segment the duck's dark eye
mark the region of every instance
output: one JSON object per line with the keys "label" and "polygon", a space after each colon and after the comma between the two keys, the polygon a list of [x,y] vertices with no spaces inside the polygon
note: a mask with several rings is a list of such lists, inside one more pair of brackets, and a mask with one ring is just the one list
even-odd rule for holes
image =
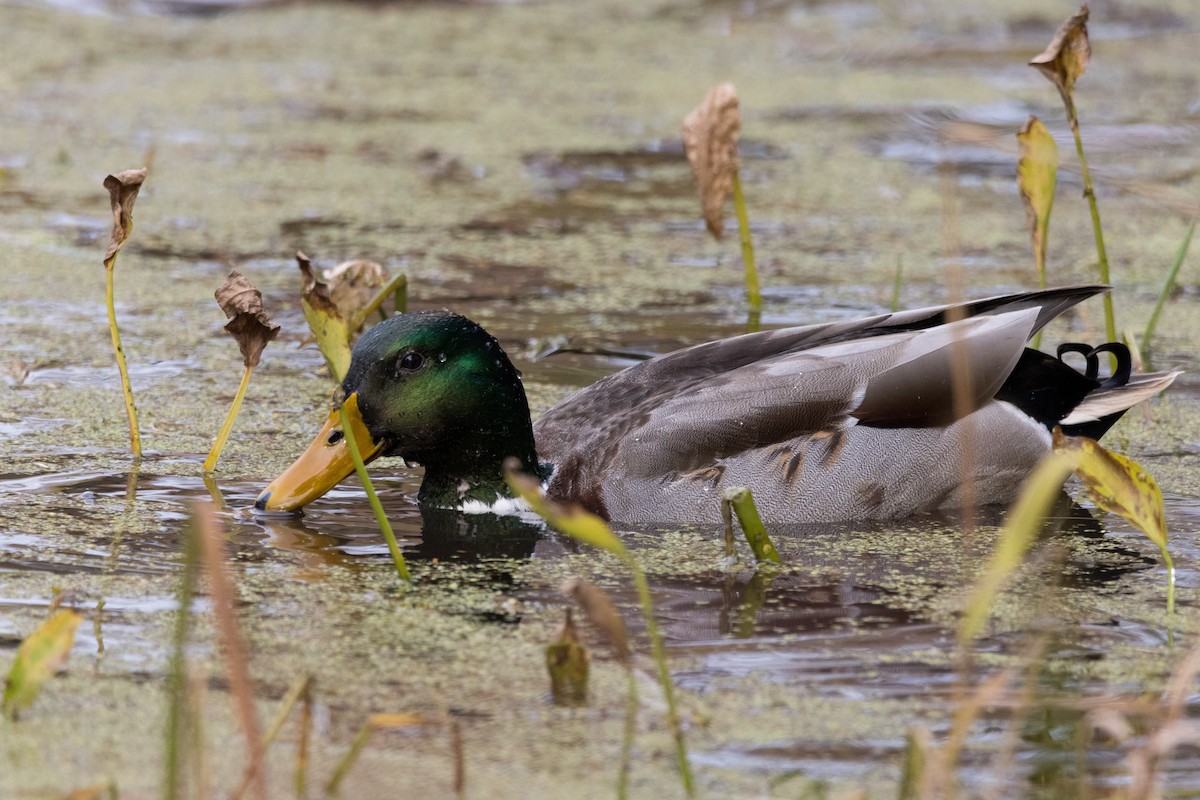
{"label": "duck's dark eye", "polygon": [[411,352],[404,355],[399,361],[398,366],[400,370],[410,372],[420,369],[423,364],[425,359],[421,354],[415,352]]}

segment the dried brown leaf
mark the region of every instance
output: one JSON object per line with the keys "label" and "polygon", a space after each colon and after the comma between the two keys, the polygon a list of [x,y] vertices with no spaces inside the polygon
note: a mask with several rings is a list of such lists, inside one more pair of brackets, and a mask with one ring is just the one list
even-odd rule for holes
{"label": "dried brown leaf", "polygon": [[1084,74],[1090,59],[1091,49],[1086,26],[1089,15],[1088,5],[1084,4],[1076,15],[1069,18],[1061,25],[1044,51],[1028,63],[1040,70],[1058,89],[1068,107],[1073,107],[1072,92],[1076,80]]}
{"label": "dried brown leaf", "polygon": [[128,170],[106,177],[103,184],[109,193],[114,222],[109,244],[104,257],[105,268],[111,269],[117,254],[133,231],[133,207],[142,184],[147,174],[146,168]]}
{"label": "dried brown leaf", "polygon": [[721,238],[724,230],[723,205],[731,190],[733,174],[737,168],[737,143],[740,131],[740,115],[737,94],[732,83],[722,83],[712,88],[700,104],[683,120],[682,135],[686,153],[692,168],[703,213],[709,232],[716,238]]}
{"label": "dried brown leaf", "polygon": [[310,259],[303,252],[296,252],[296,258],[302,277],[301,305],[306,319],[328,364],[333,377],[340,383],[348,370],[351,358],[349,326],[332,297],[329,285],[318,279],[312,268]]}
{"label": "dried brown leaf", "polygon": [[587,700],[588,688],[589,660],[588,652],[581,640],[573,619],[572,610],[568,606],[565,610],[564,621],[552,643],[547,646],[545,655],[547,668],[551,681],[551,694],[556,704],[569,706],[585,704]]}
{"label": "dried brown leaf", "polygon": [[230,321],[225,325],[225,329],[237,342],[246,367],[253,368],[259,364],[262,351],[278,334],[280,326],[270,320],[263,307],[261,292],[237,270],[231,272],[223,285],[216,290],[215,298]]}
{"label": "dried brown leaf", "polygon": [[362,318],[361,312],[371,303],[380,289],[388,283],[389,273],[380,263],[361,259],[344,262],[332,269],[323,271],[322,277],[328,288],[331,299],[337,307],[343,319],[349,321]]}
{"label": "dried brown leaf", "polygon": [[569,579],[560,586],[560,590],[563,594],[573,597],[584,611],[588,619],[614,651],[619,661],[626,666],[630,666],[632,657],[628,641],[628,637],[623,619],[606,593],[594,585],[581,579]]}

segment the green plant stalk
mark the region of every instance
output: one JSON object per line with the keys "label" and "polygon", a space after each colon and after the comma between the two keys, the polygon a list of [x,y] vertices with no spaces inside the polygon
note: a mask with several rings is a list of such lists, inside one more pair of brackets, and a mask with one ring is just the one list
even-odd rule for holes
{"label": "green plant stalk", "polygon": [[296,797],[302,800],[307,797],[307,771],[309,744],[312,726],[312,696],[311,685],[305,689],[298,736],[294,783]]}
{"label": "green plant stalk", "polygon": [[[1103,237],[1102,227],[1093,185],[1080,134],[1077,115],[1073,102],[1064,96],[1069,125],[1072,131],[1080,164],[1085,196],[1088,201],[1098,258],[1099,274],[1100,282],[1111,286],[1109,264]],[[1107,341],[1117,341],[1115,319],[1111,291],[1103,295]]]}
{"label": "green plant stalk", "polygon": [[625,722],[623,728],[623,735],[618,774],[617,791],[617,800],[626,800],[628,796],[629,775],[631,770],[632,750],[634,738],[636,731],[636,721],[639,708],[639,701],[636,682],[636,675],[632,669],[627,669],[627,697]]}
{"label": "green plant stalk", "polygon": [[190,611],[198,571],[199,553],[198,532],[194,527],[185,538],[183,572],[177,594],[178,607],[172,640],[172,652],[166,682],[168,697],[166,744],[163,794],[164,800],[176,800],[180,795],[182,732],[186,721],[185,648],[190,620]]}
{"label": "green plant stalk", "polygon": [[[306,695],[312,680],[312,676],[305,676],[295,683],[284,697],[276,714],[260,741],[260,752],[265,754],[272,743],[276,739],[292,710],[301,697]],[[231,800],[237,800],[243,796],[254,777],[254,773],[247,770],[240,784],[231,796]]]}
{"label": "green plant stalk", "polygon": [[244,369],[240,384],[238,388],[229,411],[222,425],[211,449],[203,465],[203,471],[207,473],[214,471],[220,456],[234,425],[247,391],[248,385],[253,368],[247,365]]}
{"label": "green plant stalk", "polygon": [[652,655],[658,668],[659,680],[662,687],[667,708],[668,723],[673,734],[678,769],[685,792],[688,797],[694,797],[695,793],[693,776],[691,770],[684,736],[673,692],[673,685],[667,663],[664,647],[654,614],[652,601],[647,580],[641,566],[633,557],[626,554],[625,561],[632,574],[645,620],[647,636],[650,642]]}
{"label": "green plant stalk", "polygon": [[120,338],[115,309],[114,290],[115,256],[106,266],[106,300],[110,332],[121,380],[130,432],[131,450],[135,460],[140,460],[142,454],[141,441],[136,408],[124,353]]}
{"label": "green plant stalk", "polygon": [[404,582],[411,582],[410,574],[403,556],[400,550],[394,533],[383,509],[367,472],[351,426],[351,422],[343,406],[339,405],[339,412],[344,436],[358,476],[389,548],[399,576]]}
{"label": "green plant stalk", "polygon": [[[1040,289],[1045,289],[1047,285],[1046,269],[1045,262],[1045,251],[1044,247],[1037,247],[1035,250],[1035,263],[1038,275],[1038,285]],[[1031,342],[1032,349],[1039,351],[1042,334],[1040,329],[1034,336]],[[1041,228],[1041,234],[1044,238],[1045,234],[1045,228]],[[1039,220],[1039,228],[1042,227]]]}
{"label": "green plant stalk", "polygon": [[323,794],[327,797],[337,795],[342,781],[372,734],[371,721],[367,721],[360,729],[356,735],[348,751],[338,764],[325,786]]}
{"label": "green plant stalk", "polygon": [[1161,547],[1161,551],[1168,574],[1167,603],[1168,616],[1175,614],[1175,597],[1176,571],[1173,562],[1173,560],[1166,547]]}
{"label": "green plant stalk", "polygon": [[370,315],[378,311],[382,319],[386,319],[386,315],[382,309],[383,302],[390,296],[395,297],[397,304],[396,311],[402,311],[399,304],[403,298],[406,305],[407,291],[407,275],[402,273],[394,277],[382,288],[372,298],[348,323],[348,330],[354,331],[361,327]]}
{"label": "green plant stalk", "polygon": [[770,539],[756,507],[750,489],[743,487],[732,487],[724,493],[723,502],[732,507],[742,528],[747,541],[758,560],[782,564],[782,560]]}
{"label": "green plant stalk", "polygon": [[1151,348],[1150,340],[1155,331],[1159,317],[1174,285],[1182,264],[1187,254],[1197,221],[1193,220],[1186,233],[1184,239],[1179,248],[1149,320],[1142,338],[1142,348],[1148,355]]}
{"label": "green plant stalk", "polygon": [[748,301],[751,311],[760,311],[762,306],[761,293],[755,263],[754,252],[746,206],[738,169],[735,167],[732,173],[732,191],[736,216],[738,221],[739,237],[744,265]]}

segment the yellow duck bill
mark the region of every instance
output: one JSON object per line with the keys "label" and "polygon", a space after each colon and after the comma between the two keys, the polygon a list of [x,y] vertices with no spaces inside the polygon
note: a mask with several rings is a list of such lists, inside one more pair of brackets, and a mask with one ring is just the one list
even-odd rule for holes
{"label": "yellow duck bill", "polygon": [[[354,464],[342,427],[340,412],[335,408],[305,452],[289,467],[265,488],[256,500],[254,508],[260,511],[277,512],[295,511],[323,495],[354,471]],[[342,403],[364,463],[369,462],[380,454],[382,444],[375,441],[366,428],[358,407],[357,394],[352,394]]]}

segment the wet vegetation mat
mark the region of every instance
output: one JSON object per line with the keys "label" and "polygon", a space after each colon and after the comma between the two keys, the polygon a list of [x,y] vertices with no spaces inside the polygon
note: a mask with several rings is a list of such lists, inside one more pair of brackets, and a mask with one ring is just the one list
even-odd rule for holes
{"label": "wet vegetation mat", "polygon": [[[1091,68],[1048,54],[1067,79],[1028,66],[1077,8],[1039,3],[673,2],[378,3],[114,2],[1,3],[6,33],[0,64],[0,668],[7,677],[0,731],[0,798],[408,797],[1145,797],[1200,795],[1200,734],[1196,733],[1200,571],[1200,299],[1188,225],[1200,214],[1200,126],[1195,64],[1200,18],[1192,2],[1097,3],[1090,16]],[[1107,260],[1116,321],[1093,299],[1052,322],[1043,342],[1128,340],[1155,369],[1184,371],[1161,397],[1132,409],[1103,440],[1161,486],[1171,570],[1146,527],[1073,478],[968,635],[963,624],[1009,529],[999,508],[882,522],[766,526],[782,564],[727,553],[722,518],[684,528],[614,525],[616,545],[576,539],[535,515],[462,514],[417,505],[420,470],[391,457],[372,464],[373,485],[412,580],[403,582],[358,478],[353,475],[299,515],[256,515],[258,493],[298,455],[329,411],[337,360],[323,357],[311,333],[314,284],[357,283],[337,336],[380,318],[355,312],[390,279],[381,308],[455,309],[489,328],[520,370],[535,417],[580,388],[652,354],[747,331],[833,321],[1037,287],[1037,225],[1047,190],[1044,260],[1049,285],[1093,283]],[[740,128],[732,161],[747,220],[741,231],[727,202],[705,228],[680,125],[707,91],[733,81]],[[266,339],[237,349],[213,295],[235,268],[254,284],[229,288]],[[1017,185],[1017,163],[1053,150],[1056,187]],[[756,312],[742,270],[751,238],[761,291]],[[1097,200],[1108,254],[1099,256],[1087,193]],[[114,281],[111,314],[128,377],[115,366],[106,277]],[[1082,140],[1077,149],[1066,111],[1073,103]],[[134,405],[142,457],[130,453]],[[1060,29],[1067,56],[1083,48]]]}

